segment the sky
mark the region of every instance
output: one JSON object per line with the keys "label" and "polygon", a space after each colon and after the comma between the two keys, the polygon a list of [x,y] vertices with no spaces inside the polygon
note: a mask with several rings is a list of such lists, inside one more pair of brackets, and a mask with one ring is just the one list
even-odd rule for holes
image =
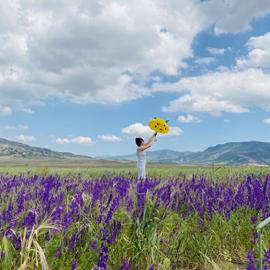
{"label": "sky", "polygon": [[270,0],[139,0],[135,1],[113,0],[58,0],[16,0],[8,1],[0,0],[0,137],[36,146],[91,156],[106,156],[128,154],[135,151],[134,137],[139,136],[147,137],[152,134],[146,123],[155,116],[169,120],[171,128],[169,135],[158,135],[157,142],[152,149],[170,149],[180,151],[200,151],[210,146],[233,141],[249,141],[253,140],[270,142]]}

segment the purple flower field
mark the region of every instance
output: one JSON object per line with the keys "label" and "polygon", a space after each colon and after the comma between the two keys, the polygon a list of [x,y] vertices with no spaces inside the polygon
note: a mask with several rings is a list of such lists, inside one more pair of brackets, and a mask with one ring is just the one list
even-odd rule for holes
{"label": "purple flower field", "polygon": [[[141,269],[218,269],[218,265],[227,265],[228,269],[257,269],[257,235],[255,229],[257,223],[270,215],[270,177],[246,176],[243,180],[230,178],[220,183],[202,177],[157,179],[153,178],[141,180],[131,177],[106,177],[86,179],[55,176],[20,176],[2,175],[0,179],[0,219],[1,229],[0,254],[1,258],[0,269]],[[265,258],[264,269],[268,269],[269,261],[269,234],[266,230],[264,237]]]}

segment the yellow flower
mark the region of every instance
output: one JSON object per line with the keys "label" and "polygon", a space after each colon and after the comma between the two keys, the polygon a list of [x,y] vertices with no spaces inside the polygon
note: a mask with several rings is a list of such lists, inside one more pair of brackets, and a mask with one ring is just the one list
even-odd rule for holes
{"label": "yellow flower", "polygon": [[160,133],[165,134],[169,132],[169,125],[166,123],[169,121],[166,121],[160,118],[155,118],[151,120],[148,124],[149,127],[154,131],[158,133]]}

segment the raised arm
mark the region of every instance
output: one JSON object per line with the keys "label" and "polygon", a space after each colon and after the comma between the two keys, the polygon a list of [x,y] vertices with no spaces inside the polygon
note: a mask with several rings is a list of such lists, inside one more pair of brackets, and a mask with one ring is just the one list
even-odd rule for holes
{"label": "raised arm", "polygon": [[138,146],[138,150],[143,151],[151,147],[155,141],[155,139],[157,135],[157,133],[154,133],[154,135],[152,135],[146,143],[139,147]]}
{"label": "raised arm", "polygon": [[157,132],[155,132],[149,139],[146,143],[146,145],[149,144],[153,144],[153,142],[154,142],[157,135]]}

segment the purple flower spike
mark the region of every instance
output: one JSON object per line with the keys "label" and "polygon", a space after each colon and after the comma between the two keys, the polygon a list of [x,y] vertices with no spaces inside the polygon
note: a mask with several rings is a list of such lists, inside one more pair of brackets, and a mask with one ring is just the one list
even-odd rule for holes
{"label": "purple flower spike", "polygon": [[75,270],[77,266],[77,260],[74,258],[73,258],[71,266],[71,270]]}
{"label": "purple flower spike", "polygon": [[97,249],[97,241],[92,241],[91,244],[92,249],[95,250]]}
{"label": "purple flower spike", "polygon": [[123,259],[123,261],[119,269],[117,270],[130,270],[130,263],[127,262],[126,259]]}
{"label": "purple flower spike", "polygon": [[270,264],[270,250],[266,250],[268,251],[265,251],[264,256],[264,261],[269,264]]}
{"label": "purple flower spike", "polygon": [[22,226],[23,228],[27,227],[25,228],[31,228],[35,223],[35,213],[33,211],[29,211],[27,215],[25,217],[23,221]]}
{"label": "purple flower spike", "polygon": [[61,248],[57,248],[56,251],[55,251],[53,256],[57,258],[61,256]]}

